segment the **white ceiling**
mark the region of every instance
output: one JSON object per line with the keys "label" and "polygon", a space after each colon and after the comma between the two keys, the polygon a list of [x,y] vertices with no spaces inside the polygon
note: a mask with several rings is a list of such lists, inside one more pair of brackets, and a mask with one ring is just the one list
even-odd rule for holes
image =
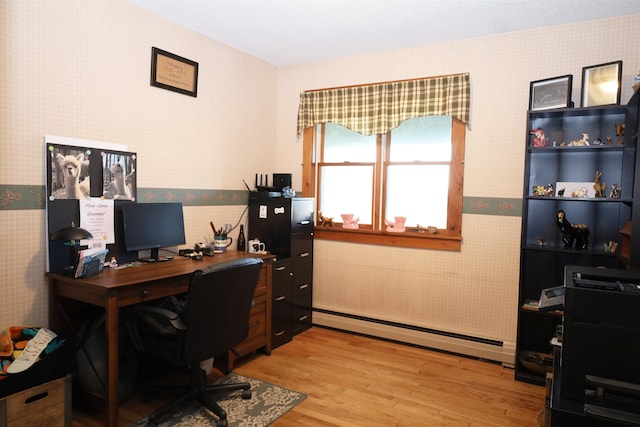
{"label": "white ceiling", "polygon": [[640,13],[640,0],[128,0],[134,4],[276,66],[287,66],[360,54],[439,43],[447,41],[604,18]]}

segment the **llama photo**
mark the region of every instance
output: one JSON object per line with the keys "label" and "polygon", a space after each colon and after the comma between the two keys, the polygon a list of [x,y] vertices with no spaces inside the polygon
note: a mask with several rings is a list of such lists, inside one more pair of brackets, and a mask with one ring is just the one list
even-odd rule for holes
{"label": "llama photo", "polygon": [[52,180],[56,185],[52,187],[52,197],[59,199],[80,199],[90,197],[90,180],[88,175],[89,161],[83,152],[65,154],[58,152],[55,156],[55,161],[53,165]]}
{"label": "llama photo", "polygon": [[128,200],[135,200],[135,155],[111,153],[103,153],[103,195],[105,199]]}

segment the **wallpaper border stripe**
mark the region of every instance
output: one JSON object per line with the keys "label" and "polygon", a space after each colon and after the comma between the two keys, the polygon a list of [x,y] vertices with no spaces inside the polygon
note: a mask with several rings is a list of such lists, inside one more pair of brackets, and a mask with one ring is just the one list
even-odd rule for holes
{"label": "wallpaper border stripe", "polygon": [[[215,206],[248,205],[248,194],[246,190],[223,190],[189,189],[145,188],[138,188],[138,197],[140,202],[182,202],[184,206]],[[20,210],[45,209],[46,193],[45,186],[29,185],[0,185],[0,210]],[[513,198],[479,197],[463,197],[463,213],[470,214],[501,216],[521,216],[522,208],[522,200]]]}

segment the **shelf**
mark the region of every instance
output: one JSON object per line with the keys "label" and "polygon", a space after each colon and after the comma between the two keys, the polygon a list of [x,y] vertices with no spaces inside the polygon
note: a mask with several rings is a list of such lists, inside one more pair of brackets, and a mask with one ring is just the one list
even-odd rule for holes
{"label": "shelf", "polygon": [[526,308],[523,304],[520,308],[520,311],[524,313],[529,313],[533,315],[540,315],[556,317],[562,317],[563,315],[563,311],[561,310],[543,311]]}
{"label": "shelf", "polygon": [[[628,236],[623,229],[637,215],[634,209],[640,181],[634,172],[640,168],[640,162],[637,158],[637,123],[628,118],[628,106],[609,105],[583,108],[566,108],[528,112],[523,193],[518,320],[516,348],[518,354],[523,351],[549,353],[549,338],[555,335],[557,326],[564,320],[562,311],[541,311],[523,306],[523,302],[538,297],[543,289],[564,284],[565,266],[572,265],[611,268],[620,268],[625,264],[631,264],[630,256],[621,249]],[[566,248],[562,237],[574,238],[581,247],[583,235],[564,236],[557,223],[557,211],[564,211],[566,220],[572,225],[585,224],[589,231],[586,250]],[[528,371],[524,365],[516,362],[516,379],[542,385],[545,381],[545,376]],[[594,183],[597,178],[605,189],[603,198],[595,198]],[[614,183],[620,190],[620,198],[609,198]],[[609,253],[605,250],[611,242],[618,242],[618,251]],[[567,197],[583,188],[589,197]],[[625,135],[618,135],[620,122],[626,124]],[[557,191],[564,188],[564,197],[557,197]],[[564,233],[571,233],[572,228],[565,228]],[[550,194],[537,196],[533,194]]]}
{"label": "shelf", "polygon": [[537,385],[545,385],[546,375],[530,373],[526,371],[525,373],[524,368],[516,373],[516,380],[517,380]]}
{"label": "shelf", "polygon": [[624,145],[620,144],[615,144],[611,145],[607,144],[601,144],[599,145],[577,146],[558,146],[536,147],[529,146],[528,151],[533,154],[543,153],[572,152],[585,152],[601,150],[601,151],[622,152],[624,151]]}
{"label": "shelf", "polygon": [[575,108],[563,108],[535,111],[529,110],[528,112],[530,119],[539,118],[562,118],[571,117],[588,116],[613,115],[618,114],[625,115],[626,106],[614,105],[608,105],[606,106],[587,107]]}
{"label": "shelf", "polygon": [[545,245],[546,246],[538,245],[531,244],[529,245],[525,245],[521,248],[524,250],[531,251],[535,251],[554,252],[572,255],[588,255],[593,256],[614,257],[619,254],[612,252],[606,252],[603,250],[585,250],[565,248],[561,246]]}
{"label": "shelf", "polygon": [[530,195],[525,197],[526,200],[547,201],[575,202],[600,203],[622,203],[629,204],[633,203],[633,199],[623,198],[591,198],[569,197],[542,196],[536,196]]}

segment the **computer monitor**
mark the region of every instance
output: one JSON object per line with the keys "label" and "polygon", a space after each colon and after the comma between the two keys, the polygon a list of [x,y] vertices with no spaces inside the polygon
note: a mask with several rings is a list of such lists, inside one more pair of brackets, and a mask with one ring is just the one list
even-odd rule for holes
{"label": "computer monitor", "polygon": [[186,243],[184,227],[183,210],[181,203],[125,203],[122,208],[124,245],[127,251],[150,250],[150,257],[139,259],[142,261],[156,262],[171,259],[159,256],[159,249],[180,245]]}

